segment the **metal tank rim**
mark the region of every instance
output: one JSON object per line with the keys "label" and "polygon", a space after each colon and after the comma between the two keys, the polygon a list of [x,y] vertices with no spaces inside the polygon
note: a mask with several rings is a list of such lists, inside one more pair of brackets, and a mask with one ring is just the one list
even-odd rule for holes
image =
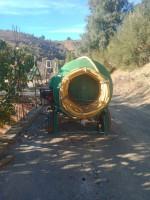
{"label": "metal tank rim", "polygon": [[[70,71],[67,75],[63,77],[60,88],[59,93],[59,97],[61,104],[65,111],[66,112],[74,118],[79,119],[86,118],[90,118],[96,115],[106,106],[110,99],[109,79],[107,79],[97,70],[86,67],[82,67],[80,68],[75,68],[75,69]],[[95,80],[99,85],[99,90],[98,99],[92,103],[87,106],[86,113],[83,109],[82,106],[80,106],[71,100],[68,95],[68,88],[71,80],[78,76],[82,75],[85,74],[89,76]]]}

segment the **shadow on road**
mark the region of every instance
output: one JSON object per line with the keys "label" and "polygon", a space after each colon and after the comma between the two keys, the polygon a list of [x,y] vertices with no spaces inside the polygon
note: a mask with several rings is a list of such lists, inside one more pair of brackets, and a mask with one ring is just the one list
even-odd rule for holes
{"label": "shadow on road", "polygon": [[93,200],[97,199],[110,200],[124,200],[128,199],[137,200],[149,200],[150,198],[150,140],[150,132],[149,117],[145,109],[148,105],[135,108],[131,106],[127,106],[126,102],[122,100],[118,100],[117,96],[113,98],[111,110],[112,116],[112,127],[111,136],[105,137],[100,135],[90,134],[82,134],[70,135],[66,134],[55,137],[46,135],[42,123],[45,123],[44,118],[40,116],[33,122],[36,124],[36,128],[32,127],[29,128],[26,134],[29,134],[30,128],[38,135],[35,139],[23,140],[13,146],[10,150],[15,156],[15,162],[1,170],[0,189],[0,199],[12,199],[18,200],[23,199],[28,200],[32,199],[51,200],[72,200],[76,199],[81,200]]}

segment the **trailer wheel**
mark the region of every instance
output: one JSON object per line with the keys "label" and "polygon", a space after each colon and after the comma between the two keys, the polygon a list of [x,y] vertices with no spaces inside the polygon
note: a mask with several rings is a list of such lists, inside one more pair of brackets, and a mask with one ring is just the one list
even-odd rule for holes
{"label": "trailer wheel", "polygon": [[108,135],[110,133],[111,127],[111,117],[109,109],[108,108],[104,110],[98,117],[97,121],[98,131],[100,131],[104,132],[105,135]]}

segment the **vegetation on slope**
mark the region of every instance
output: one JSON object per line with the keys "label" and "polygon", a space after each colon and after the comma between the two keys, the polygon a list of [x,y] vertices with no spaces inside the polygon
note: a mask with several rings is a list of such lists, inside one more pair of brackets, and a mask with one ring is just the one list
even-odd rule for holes
{"label": "vegetation on slope", "polygon": [[149,62],[150,54],[150,2],[148,3],[143,3],[135,8],[133,12],[129,14],[125,21],[122,25],[117,33],[110,43],[106,52],[108,54],[111,66],[117,68],[127,69],[132,69],[143,66],[144,64]]}
{"label": "vegetation on slope", "polygon": [[89,9],[91,13],[86,19],[87,23],[86,27],[86,31],[82,36],[81,50],[86,52],[87,50],[90,51],[97,49],[97,50],[101,49],[105,49],[108,45],[111,38],[114,36],[125,17],[132,8],[132,4],[128,3],[128,0],[110,0],[106,1],[100,0],[89,0],[88,5],[89,5]]}
{"label": "vegetation on slope", "polygon": [[135,68],[140,67],[149,62],[150,56],[150,0],[144,0],[133,9],[133,7],[128,1],[124,0],[120,1],[116,0],[111,0],[107,1],[107,3],[101,0],[89,0],[89,6],[91,14],[87,19],[87,30],[85,34],[83,34],[81,44],[79,48],[79,54],[83,54],[90,55],[94,59],[100,62],[106,66],[110,71],[114,69],[122,68],[123,69],[129,69],[131,70]]}
{"label": "vegetation on slope", "polygon": [[[22,33],[17,33],[18,46],[22,48],[23,47],[27,47],[32,53],[36,58],[37,61],[42,61],[43,58],[45,58],[49,60],[57,59],[60,60],[65,60],[67,54],[71,51],[75,51],[76,47],[79,43],[79,41],[75,41],[70,39],[68,40],[63,41],[59,41],[45,40],[45,38],[44,36],[38,37],[36,37],[32,34],[28,34],[24,33],[20,32]],[[0,30],[0,39],[7,41],[12,47],[15,47],[16,43],[16,35],[14,31],[8,31],[10,30],[4,31],[5,30]]]}

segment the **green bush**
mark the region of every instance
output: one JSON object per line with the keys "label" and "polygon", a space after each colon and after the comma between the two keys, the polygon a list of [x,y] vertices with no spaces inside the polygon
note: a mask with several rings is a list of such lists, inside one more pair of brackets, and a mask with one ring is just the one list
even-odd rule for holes
{"label": "green bush", "polygon": [[5,95],[0,99],[0,127],[2,127],[4,123],[5,124],[12,124],[11,115],[15,115],[15,110],[13,104],[14,103],[15,103],[18,98],[19,94],[27,85],[28,80],[27,78],[27,74],[33,66],[34,65],[34,61],[33,56],[29,55],[27,50],[25,49],[21,49],[17,48],[13,49],[4,41],[0,39],[0,91],[4,91]]}
{"label": "green bush", "polygon": [[66,55],[65,64],[75,59],[76,57],[74,52],[71,52]]}

